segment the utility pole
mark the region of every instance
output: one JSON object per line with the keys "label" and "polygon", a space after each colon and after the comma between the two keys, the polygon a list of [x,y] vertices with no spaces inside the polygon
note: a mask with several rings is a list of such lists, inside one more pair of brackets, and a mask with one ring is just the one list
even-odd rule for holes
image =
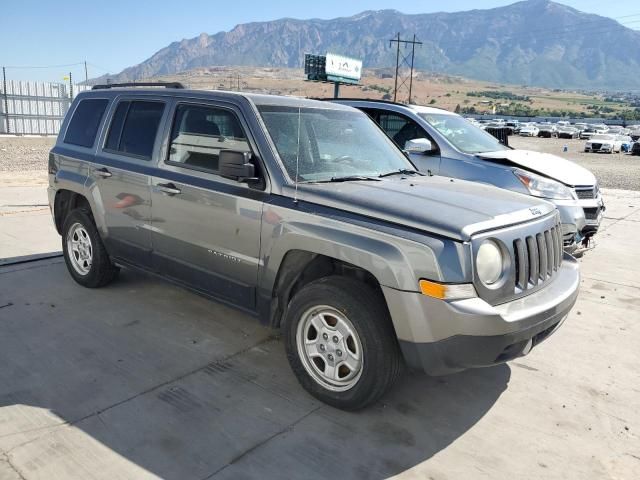
{"label": "utility pole", "polygon": [[73,73],[69,72],[69,82],[70,92],[69,96],[70,100],[69,106],[73,101],[73,87],[72,74]]}
{"label": "utility pole", "polygon": [[6,77],[6,69],[3,65],[2,69],[3,75],[3,82],[4,104],[5,108],[6,128],[6,133],[9,134],[10,132],[9,116],[8,101],[8,97]]}
{"label": "utility pole", "polygon": [[85,59],[84,63],[85,79],[85,84],[87,84],[88,80],[88,78],[87,63]]}
{"label": "utility pole", "polygon": [[411,42],[412,47],[411,64],[410,73],[409,94],[409,96],[408,103],[411,104],[412,94],[412,84],[413,74],[414,64],[415,50],[416,40],[416,36],[414,33],[412,44]]}
{"label": "utility pole", "polygon": [[[411,103],[412,93],[412,85],[414,65],[415,49],[415,45],[422,45],[422,42],[416,41],[416,35],[413,36],[413,40],[402,40],[400,37],[400,33],[398,33],[396,38],[390,40],[390,47],[392,43],[397,43],[396,60],[396,66],[394,92],[394,101],[397,101],[398,90],[400,89],[408,83],[409,96],[408,97],[408,103]],[[401,78],[400,71],[401,64],[410,68],[410,74],[408,78]],[[411,44],[411,51],[410,55],[401,55],[400,48],[400,44],[403,44],[406,48]]]}
{"label": "utility pole", "polygon": [[397,43],[396,67],[395,72],[394,97],[394,102],[396,102],[398,83],[399,64],[400,54],[400,44],[401,42],[400,37],[400,33],[398,32],[397,36],[397,40],[390,40],[390,47],[392,42],[396,41]]}

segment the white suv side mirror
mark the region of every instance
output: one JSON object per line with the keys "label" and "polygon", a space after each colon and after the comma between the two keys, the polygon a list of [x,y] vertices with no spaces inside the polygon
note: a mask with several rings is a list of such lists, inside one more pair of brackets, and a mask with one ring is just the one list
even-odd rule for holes
{"label": "white suv side mirror", "polygon": [[432,142],[428,139],[424,138],[419,138],[415,139],[409,140],[405,142],[404,149],[407,153],[414,154],[425,154],[430,152],[433,150],[433,146]]}

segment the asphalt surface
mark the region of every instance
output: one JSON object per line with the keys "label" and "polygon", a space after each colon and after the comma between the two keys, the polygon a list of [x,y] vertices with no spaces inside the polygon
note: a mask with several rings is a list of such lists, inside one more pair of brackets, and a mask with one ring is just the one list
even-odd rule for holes
{"label": "asphalt surface", "polygon": [[560,330],[526,356],[504,365],[442,377],[408,373],[391,392],[371,408],[355,413],[342,412],[317,402],[298,385],[287,364],[281,339],[253,318],[152,277],[125,269],[118,280],[104,289],[84,289],[72,281],[61,258],[0,267],[0,480],[165,478],[183,479],[343,478],[460,479],[636,479],[640,470],[640,374],[640,287],[638,238],[640,234],[640,193],[605,190],[608,209],[596,246],[581,259],[582,289],[576,305]]}

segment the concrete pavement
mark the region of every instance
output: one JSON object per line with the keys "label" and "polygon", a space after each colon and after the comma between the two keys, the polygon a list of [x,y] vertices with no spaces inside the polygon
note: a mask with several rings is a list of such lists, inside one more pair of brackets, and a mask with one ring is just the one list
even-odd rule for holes
{"label": "concrete pavement", "polygon": [[52,252],[61,250],[61,242],[52,220],[49,208],[46,187],[42,185],[29,186],[0,183],[0,265],[10,258]]}
{"label": "concrete pavement", "polygon": [[578,303],[561,329],[527,356],[501,366],[437,378],[410,373],[379,404],[359,413],[345,413],[319,403],[303,391],[288,368],[282,342],[253,318],[151,277],[125,270],[119,280],[105,289],[86,290],[71,282],[61,258],[0,267],[0,479],[151,478],[191,479],[218,478],[385,478],[396,475],[401,479],[514,478],[633,479],[640,473],[640,373],[640,250],[640,192],[606,191],[607,217],[596,248],[581,260],[583,279]]}

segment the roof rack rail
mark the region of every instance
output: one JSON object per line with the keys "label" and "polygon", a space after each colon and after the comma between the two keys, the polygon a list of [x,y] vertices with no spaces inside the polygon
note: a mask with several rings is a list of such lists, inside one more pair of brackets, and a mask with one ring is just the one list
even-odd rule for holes
{"label": "roof rack rail", "polygon": [[94,85],[91,90],[109,89],[113,88],[132,87],[160,87],[178,89],[184,89],[185,87],[182,83],[178,82],[131,82],[127,83],[114,83]]}

